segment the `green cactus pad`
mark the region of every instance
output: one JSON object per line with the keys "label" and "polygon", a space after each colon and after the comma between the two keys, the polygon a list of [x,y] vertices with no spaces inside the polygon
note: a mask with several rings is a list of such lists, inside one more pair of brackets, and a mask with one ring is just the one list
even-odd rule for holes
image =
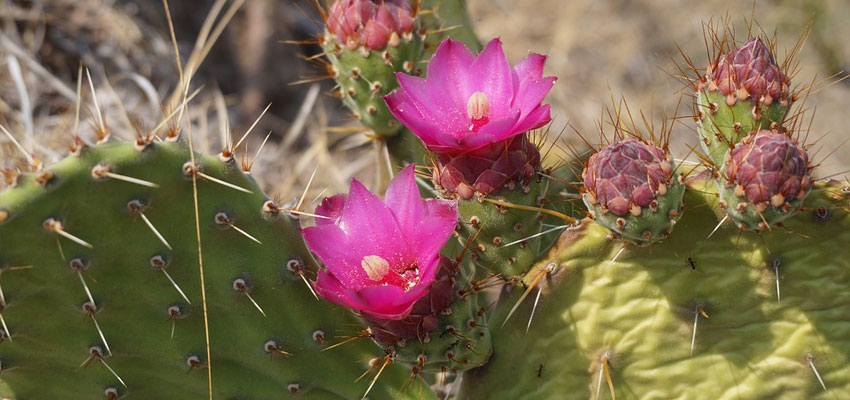
{"label": "green cactus pad", "polygon": [[[183,173],[190,154],[183,144],[157,142],[138,152],[130,143],[109,143],[88,148],[47,169],[53,176],[44,187],[31,175],[22,176],[17,185],[0,193],[0,208],[7,214],[0,226],[0,263],[4,298],[3,319],[11,335],[0,343],[2,396],[24,399],[110,399],[116,396],[144,399],[209,399],[207,367],[211,365],[213,399],[281,399],[296,394],[318,399],[361,398],[372,377],[354,382],[369,366],[369,361],[384,354],[366,338],[323,352],[325,348],[357,329],[358,321],[347,311],[315,298],[295,270],[312,276],[316,268],[299,235],[297,222],[286,214],[263,211],[267,196],[235,165],[199,155],[197,161],[205,175],[197,175],[198,208],[212,364],[207,358],[192,179]],[[412,379],[408,369],[396,364],[387,367],[370,394],[374,398],[419,398],[424,394],[406,391],[402,387]],[[155,188],[122,181],[115,175],[91,174],[96,165],[108,166],[110,173],[155,183]],[[74,240],[43,227],[49,218],[62,223],[61,231],[81,240]],[[222,180],[251,192],[247,193],[215,183],[209,177]],[[111,355],[96,329],[95,320],[105,336]],[[160,232],[164,242],[147,226],[145,219]],[[107,365],[127,384],[125,388],[108,369]],[[90,357],[92,346],[103,358]],[[239,233],[240,229],[263,244]],[[91,293],[92,305],[82,281]]]}
{"label": "green cactus pad", "polygon": [[492,352],[491,333],[487,326],[488,311],[483,303],[486,298],[483,292],[470,288],[461,290],[452,306],[450,315],[440,315],[438,328],[433,331],[426,337],[418,341],[412,340],[407,341],[404,347],[394,345],[392,350],[396,356],[395,360],[426,373],[445,372],[460,372],[485,365]]}
{"label": "green cactus pad", "polygon": [[[845,310],[850,301],[850,255],[845,244],[850,242],[850,216],[839,186],[820,184],[806,200],[806,210],[785,221],[790,233],[776,230],[759,234],[723,228],[709,240],[705,238],[721,217],[714,212],[716,201],[710,182],[695,182],[696,189],[685,196],[689,208],[680,221],[675,234],[666,240],[648,247],[631,247],[609,266],[609,260],[618,249],[606,239],[607,229],[589,221],[565,233],[558,244],[525,276],[526,283],[552,262],[556,267],[542,286],[544,290],[528,334],[525,327],[533,302],[526,300],[503,329],[494,337],[494,354],[487,366],[466,372],[458,399],[494,399],[611,398],[606,371],[617,399],[736,399],[741,398],[834,399],[850,397],[850,329]],[[498,325],[503,311],[490,322]],[[516,302],[516,290],[507,301]]]}
{"label": "green cactus pad", "polygon": [[342,98],[344,104],[356,115],[363,125],[379,136],[392,136],[398,133],[403,126],[392,115],[384,102],[383,97],[399,86],[394,73],[399,72],[416,75],[419,68],[423,50],[421,38],[416,33],[400,39],[401,43],[397,46],[387,45],[383,50],[369,50],[363,46],[352,50],[332,40],[326,40],[323,45],[327,57],[334,68],[334,75],[339,87],[338,95]]}
{"label": "green cactus pad", "polygon": [[698,131],[702,148],[716,165],[723,165],[723,161],[730,147],[729,144],[735,144],[739,142],[751,132],[763,129],[770,129],[773,124],[781,125],[789,110],[791,105],[783,106],[780,101],[775,101],[768,106],[758,105],[760,119],[755,119],[756,102],[751,99],[745,100],[736,100],[735,105],[729,106],[726,97],[718,90],[710,91],[706,88],[697,92],[696,96],[697,100],[696,104],[698,115]]}
{"label": "green cactus pad", "polygon": [[422,23],[430,33],[425,37],[425,50],[428,55],[433,55],[440,43],[447,38],[460,41],[476,54],[481,51],[483,47],[474,31],[465,0],[422,0],[421,9],[426,12],[421,13]]}
{"label": "green cactus pad", "polygon": [[[468,247],[471,258],[484,270],[507,279],[523,274],[537,259],[542,250],[540,237],[531,237],[542,231],[540,211],[511,207],[514,205],[536,207],[539,199],[546,194],[549,180],[532,181],[527,194],[522,188],[504,189],[481,200],[474,198],[468,200],[458,199],[460,243]],[[509,205],[504,206],[493,203],[489,199]],[[468,244],[468,240],[475,237],[474,243]]]}

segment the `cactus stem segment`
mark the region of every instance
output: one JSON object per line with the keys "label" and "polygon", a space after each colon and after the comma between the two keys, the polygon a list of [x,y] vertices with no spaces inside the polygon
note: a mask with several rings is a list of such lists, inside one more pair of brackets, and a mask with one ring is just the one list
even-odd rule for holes
{"label": "cactus stem segment", "polygon": [[814,364],[813,357],[810,353],[807,356],[807,362],[813,371],[824,391],[828,390],[827,389],[823,380],[817,369]]}

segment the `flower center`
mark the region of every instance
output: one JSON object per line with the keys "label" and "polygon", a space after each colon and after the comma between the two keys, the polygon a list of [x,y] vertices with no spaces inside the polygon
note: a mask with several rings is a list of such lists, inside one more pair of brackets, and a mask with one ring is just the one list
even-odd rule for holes
{"label": "flower center", "polygon": [[367,274],[370,279],[374,281],[380,281],[389,273],[390,269],[389,262],[381,257],[376,255],[371,255],[364,257],[361,261],[361,266]]}
{"label": "flower center", "polygon": [[472,121],[474,125],[478,125],[477,123],[487,120],[490,112],[490,105],[486,94],[480,91],[477,91],[472,94],[469,99],[467,105],[467,115]]}

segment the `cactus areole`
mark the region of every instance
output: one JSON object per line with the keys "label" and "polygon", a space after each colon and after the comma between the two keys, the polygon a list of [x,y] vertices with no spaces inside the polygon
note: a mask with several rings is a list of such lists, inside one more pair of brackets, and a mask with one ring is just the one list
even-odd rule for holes
{"label": "cactus areole", "polygon": [[339,195],[325,199],[316,209],[317,225],[303,230],[305,239],[310,249],[322,260],[326,268],[319,271],[315,288],[320,295],[328,300],[380,319],[398,320],[407,317],[417,301],[427,294],[440,266],[440,251],[453,231],[457,220],[456,202],[436,199],[421,199],[414,177],[414,164],[404,169],[391,183],[383,200],[370,192],[357,180],[352,181],[348,196]]}
{"label": "cactus areole", "polygon": [[429,63],[426,79],[399,73],[397,77],[401,87],[384,98],[392,114],[422,140],[428,149],[437,154],[438,167],[435,173],[435,181],[446,191],[469,199],[474,192],[486,194],[499,189],[507,183],[516,180],[529,180],[539,166],[539,151],[523,136],[526,132],[543,126],[551,120],[549,106],[541,103],[557,78],[542,76],[546,56],[533,53],[513,67],[507,61],[499,39],[491,40],[477,57],[460,43],[447,38],[439,47]]}

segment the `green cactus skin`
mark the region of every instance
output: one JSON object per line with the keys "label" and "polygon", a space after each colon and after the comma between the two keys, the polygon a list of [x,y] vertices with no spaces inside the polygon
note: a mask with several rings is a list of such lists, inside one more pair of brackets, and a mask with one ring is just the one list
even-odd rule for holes
{"label": "green cactus skin", "polygon": [[[804,203],[804,199],[798,199],[794,198],[789,200],[790,207],[787,211],[780,208],[769,205],[764,211],[759,212],[753,204],[744,197],[740,197],[735,194],[734,188],[728,188],[719,179],[717,182],[717,189],[719,194],[720,204],[732,220],[743,230],[748,230],[761,231],[765,229],[765,220],[768,226],[779,224],[796,213]],[[747,205],[742,209],[737,208],[740,203]]]}
{"label": "green cactus skin", "polygon": [[[538,200],[545,196],[550,181],[541,179],[530,183],[527,192],[519,186],[513,189],[506,188],[497,193],[492,193],[483,199],[458,200],[459,222],[458,227],[461,244],[469,247],[470,256],[482,269],[509,279],[525,273],[537,260],[542,250],[540,236],[517,243],[513,243],[541,232],[541,212],[512,207],[513,205],[538,207]],[[498,205],[488,200],[506,203],[510,206]],[[474,236],[475,242],[467,244]]]}
{"label": "green cactus skin", "polygon": [[[404,126],[392,116],[382,97],[399,86],[394,73],[399,72],[417,75],[423,51],[422,39],[415,33],[400,38],[400,44],[395,47],[389,44],[383,50],[370,50],[363,46],[352,50],[334,40],[325,38],[322,43],[326,56],[333,67],[333,73],[339,87],[337,94],[364,126],[370,129],[378,136],[386,137],[396,135]],[[331,36],[326,31],[326,36]]]}
{"label": "green cactus skin", "polygon": [[[834,399],[850,397],[850,329],[845,310],[850,301],[850,255],[845,245],[850,239],[850,216],[839,185],[819,183],[806,200],[806,210],[785,221],[790,233],[775,230],[758,235],[733,229],[719,231],[709,240],[704,240],[720,217],[714,194],[699,192],[712,189],[712,182],[691,182],[697,188],[684,196],[689,207],[671,238],[648,247],[630,247],[610,266],[608,261],[618,249],[605,238],[608,230],[586,219],[581,226],[566,232],[556,246],[525,277],[526,283],[553,262],[556,268],[547,279],[529,333],[524,332],[533,303],[527,299],[494,338],[494,353],[487,366],[466,372],[458,399],[492,399],[611,398],[606,378],[599,375],[605,359],[617,399],[735,399],[739,398]],[[695,338],[693,327],[699,304],[710,318],[698,314]],[[502,308],[490,324],[498,324],[505,312]],[[515,303],[520,291],[516,289],[506,301]],[[813,369],[817,370],[827,390],[823,389]],[[781,297],[777,298],[777,271]]]}
{"label": "green cactus skin", "polygon": [[[645,246],[656,242],[670,236],[675,225],[683,212],[683,196],[685,192],[685,185],[679,182],[679,175],[674,172],[666,195],[656,197],[658,203],[656,211],[646,207],[642,208],[640,216],[636,216],[629,214],[621,217],[609,212],[603,214],[601,204],[594,204],[588,200],[586,193],[582,195],[583,201],[593,216],[595,222],[609,229],[616,234],[617,238],[641,246]],[[620,222],[626,221],[621,228]]]}
{"label": "green cactus skin", "polygon": [[[734,105],[729,106],[726,97],[718,90],[711,91],[706,87],[696,93],[696,102],[698,121],[698,132],[700,136],[700,143],[703,149],[715,165],[721,166],[731,144],[737,144],[750,133],[763,129],[771,129],[774,124],[781,125],[790,108],[790,103],[783,106],[781,101],[776,101],[767,106],[756,102],[751,99],[743,100],[737,99]],[[759,118],[754,117],[758,114]]]}
{"label": "green cactus skin", "polygon": [[419,341],[409,341],[403,346],[393,346],[392,351],[395,355],[395,362],[406,364],[423,373],[448,372],[460,372],[484,365],[492,353],[491,333],[487,326],[487,318],[490,314],[486,307],[486,293],[471,287],[457,291],[451,314],[439,316],[439,327]]}
{"label": "green cactus skin", "polygon": [[[12,336],[0,342],[1,395],[21,399],[110,399],[104,391],[113,388],[123,397],[145,399],[208,399],[204,325],[191,180],[181,170],[190,157],[184,144],[158,142],[139,152],[130,143],[109,143],[91,147],[48,168],[54,176],[44,188],[32,175],[23,175],[17,185],[0,193],[0,208],[7,214],[0,226],[0,262],[5,303],[2,316]],[[212,359],[212,396],[217,399],[281,399],[296,394],[311,399],[361,398],[372,377],[354,382],[369,366],[370,359],[384,355],[366,338],[326,351],[322,350],[363,325],[350,312],[314,298],[302,280],[288,268],[303,265],[310,275],[315,268],[298,232],[297,222],[281,212],[276,215],[262,210],[267,199],[256,184],[231,163],[223,163],[216,158],[197,156],[203,172],[254,192],[250,195],[198,177],[197,184]],[[103,360],[128,384],[125,389],[98,359],[81,368],[93,344],[104,348],[91,317],[80,308],[88,298],[70,263],[79,257],[89,266],[82,274],[98,308],[95,317],[113,353]],[[375,398],[428,398],[430,391],[403,390],[404,383],[417,385],[408,368],[394,363],[386,368],[369,395]],[[109,178],[98,182],[90,173],[96,164],[108,164],[112,172],[159,184],[156,189]],[[150,206],[143,213],[174,249],[170,251],[126,204],[137,199]],[[65,231],[92,244],[92,250],[42,228],[47,217],[61,220]],[[188,305],[164,275],[150,266],[153,256],[161,256],[168,262],[166,270],[192,302]],[[226,213],[231,223],[261,241],[260,245],[214,221],[217,213]],[[251,296],[268,316],[262,315],[244,292],[234,290],[234,279],[245,279]],[[186,358],[195,355],[202,365],[189,369]],[[170,318],[168,308],[178,304],[180,318]],[[276,341],[267,353],[268,340]],[[61,243],[64,261],[56,242]],[[273,351],[275,347],[292,356]]]}
{"label": "green cactus skin", "polygon": [[425,39],[425,50],[429,56],[433,54],[441,42],[448,37],[463,43],[474,53],[479,53],[483,47],[475,32],[467,9],[466,0],[423,0],[421,10],[430,12],[421,13],[422,23],[428,31],[436,31],[427,35]]}

